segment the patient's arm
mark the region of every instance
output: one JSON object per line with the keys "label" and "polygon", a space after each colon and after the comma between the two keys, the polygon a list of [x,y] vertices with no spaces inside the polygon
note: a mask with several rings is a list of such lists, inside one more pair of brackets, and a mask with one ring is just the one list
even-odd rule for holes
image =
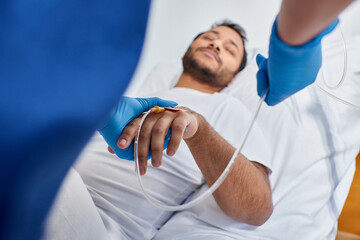
{"label": "patient's arm", "polygon": [[[208,124],[202,116],[189,110],[185,109],[178,112],[166,112],[159,114],[152,114],[144,123],[139,141],[139,162],[146,170],[147,159],[149,146],[151,146],[152,161],[152,165],[156,167],[160,166],[161,162],[164,137],[169,127],[171,126],[172,132],[167,151],[169,155],[174,155],[183,137],[191,151],[208,184],[212,185],[220,175],[230,159],[235,149],[214,130]],[[240,154],[239,155],[233,169],[227,178],[219,188],[213,194],[215,199],[222,210],[229,216],[236,220],[253,225],[261,225],[268,219],[272,212],[272,199],[267,169],[262,165],[248,160]],[[125,145],[118,144],[120,148],[125,148],[133,138],[137,129],[139,118],[137,118],[129,125],[124,130],[119,139],[119,144],[123,138],[127,140]],[[184,135],[184,130],[187,125],[187,128]]]}
{"label": "patient's arm", "polygon": [[[253,225],[262,225],[270,216],[273,210],[272,199],[272,195],[270,187],[267,168],[258,163],[249,161],[243,155],[239,154],[232,170],[229,175],[218,189],[213,194],[220,208],[229,216],[236,220],[244,222]],[[209,186],[215,182],[225,168],[235,150],[229,143],[225,140],[210,126],[206,122],[200,115],[198,115],[199,123],[199,127],[196,134],[192,137],[185,140],[191,151]]]}

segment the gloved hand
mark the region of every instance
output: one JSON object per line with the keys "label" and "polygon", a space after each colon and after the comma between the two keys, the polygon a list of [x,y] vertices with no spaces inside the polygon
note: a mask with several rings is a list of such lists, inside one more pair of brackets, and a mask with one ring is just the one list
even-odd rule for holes
{"label": "gloved hand", "polygon": [[278,36],[277,31],[277,20],[275,20],[270,38],[269,55],[268,60],[258,53],[256,59],[259,70],[257,74],[257,91],[260,98],[269,86],[269,92],[265,100],[266,103],[271,106],[275,105],[314,82],[322,63],[321,40],[324,36],[332,31],[337,25],[340,20],[337,19],[316,37],[303,45],[297,46],[286,45]]}
{"label": "gloved hand", "polygon": [[[117,142],[124,128],[130,121],[139,116],[142,112],[146,111],[155,106],[170,107],[175,107],[178,103],[171,101],[163,100],[159,98],[138,98],[122,97],[116,108],[113,110],[108,119],[98,130],[108,144],[111,148],[116,154],[120,158],[134,161],[134,141],[132,141],[131,145],[125,149],[121,149],[117,146]],[[170,138],[170,129],[165,138],[164,149],[166,149]]]}

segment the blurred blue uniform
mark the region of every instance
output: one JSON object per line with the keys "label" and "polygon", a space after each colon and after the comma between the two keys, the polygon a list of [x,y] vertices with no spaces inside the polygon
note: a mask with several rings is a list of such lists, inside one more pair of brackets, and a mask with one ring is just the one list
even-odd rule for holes
{"label": "blurred blue uniform", "polygon": [[121,0],[0,0],[0,178],[0,239],[41,239],[42,226],[59,187],[69,168],[95,130],[100,125],[120,98],[130,79],[136,66],[143,42],[150,0],[125,1]]}

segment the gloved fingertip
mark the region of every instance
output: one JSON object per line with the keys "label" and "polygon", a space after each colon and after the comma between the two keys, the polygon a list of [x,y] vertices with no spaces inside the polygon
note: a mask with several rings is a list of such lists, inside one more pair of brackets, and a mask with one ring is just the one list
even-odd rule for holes
{"label": "gloved fingertip", "polygon": [[157,98],[156,104],[154,105],[157,105],[161,107],[174,107],[178,105],[178,103],[174,101],[161,99],[162,98]]}
{"label": "gloved fingertip", "polygon": [[178,105],[179,104],[173,101],[167,100],[165,100],[157,97],[154,97],[150,98],[137,98],[137,99],[142,106],[143,107],[143,111],[147,110],[155,106],[166,107],[174,107]]}
{"label": "gloved fingertip", "polygon": [[170,107],[175,107],[179,104],[177,102],[168,100],[167,102],[167,106]]}
{"label": "gloved fingertip", "polygon": [[265,98],[267,99],[264,100],[267,105],[270,106],[275,106],[276,104],[277,103],[270,99]]}
{"label": "gloved fingertip", "polygon": [[330,29],[334,29],[339,23],[340,22],[339,18],[336,18],[330,25]]}
{"label": "gloved fingertip", "polygon": [[268,106],[274,106],[278,104],[284,100],[286,98],[280,98],[273,96],[273,95],[270,91],[267,97],[266,97],[264,101],[265,101]]}
{"label": "gloved fingertip", "polygon": [[339,23],[339,18],[336,18],[327,28],[323,30],[324,31],[320,33],[319,36],[321,38],[326,35],[330,33],[336,28]]}
{"label": "gloved fingertip", "polygon": [[257,78],[257,92],[259,97],[262,97],[264,93],[269,86],[267,77],[263,69],[259,69],[256,76]]}
{"label": "gloved fingertip", "polygon": [[260,54],[257,54],[256,58],[256,62],[259,68],[260,68],[261,63],[265,60],[265,57]]}

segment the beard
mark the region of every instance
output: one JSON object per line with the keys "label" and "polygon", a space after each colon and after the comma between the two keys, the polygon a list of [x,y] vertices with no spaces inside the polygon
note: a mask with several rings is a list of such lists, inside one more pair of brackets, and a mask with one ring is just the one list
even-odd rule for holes
{"label": "beard", "polygon": [[[194,51],[190,46],[183,57],[183,63],[184,73],[192,76],[196,81],[207,84],[212,87],[222,89],[226,87],[231,81],[234,77],[235,73],[226,68],[219,71],[215,71],[203,66],[200,66],[199,62],[194,58]],[[217,69],[218,70],[222,67],[222,62],[220,59],[218,62],[219,65]]]}

